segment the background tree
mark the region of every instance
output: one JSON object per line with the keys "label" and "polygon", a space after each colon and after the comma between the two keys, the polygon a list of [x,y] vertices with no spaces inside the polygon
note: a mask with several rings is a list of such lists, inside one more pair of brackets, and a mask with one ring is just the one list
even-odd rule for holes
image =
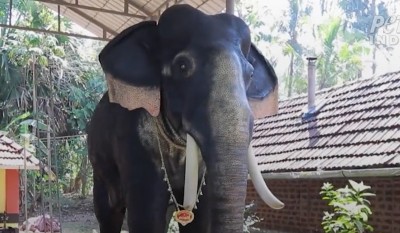
{"label": "background tree", "polygon": [[384,1],[376,0],[339,0],[339,5],[345,13],[346,19],[346,26],[355,31],[355,33],[358,33],[365,37],[365,40],[370,40],[372,44],[372,73],[375,74],[376,70],[376,55],[377,49],[387,49],[387,47],[378,45],[376,42],[376,36],[379,30],[371,30],[371,26],[376,15],[383,16],[386,20],[389,16],[387,6]]}
{"label": "background tree", "polygon": [[[7,131],[9,136],[18,141],[22,140],[22,135],[29,134],[32,152],[43,162],[47,164],[47,150],[51,149],[53,156],[53,173],[58,169],[60,185],[68,186],[66,190],[77,192],[84,196],[88,193],[91,184],[87,183],[89,177],[85,136],[86,126],[99,99],[105,90],[105,86],[102,72],[97,61],[97,54],[105,42],[92,41],[56,35],[4,28],[0,28],[0,130]],[[16,1],[13,7],[13,20],[15,25],[37,28],[55,29],[57,25],[57,16],[44,6],[34,1]],[[44,200],[37,191],[44,187],[39,185],[46,181],[46,174],[38,176],[30,172],[29,192],[33,202],[38,199]],[[5,24],[9,18],[8,4],[0,4],[0,21]],[[46,135],[49,124],[52,139],[51,148],[47,147]],[[71,31],[71,24],[67,19],[62,19],[62,26]],[[44,193],[56,192],[45,188]],[[34,99],[34,92],[38,94],[35,102]],[[34,109],[34,101],[37,106],[36,113]]]}
{"label": "background tree", "polygon": [[[276,70],[280,80],[280,98],[286,98],[305,93],[307,89],[307,79],[306,56],[318,56],[317,71],[318,89],[327,88],[350,81],[370,76],[368,72],[369,60],[373,60],[373,74],[378,66],[383,67],[392,59],[396,59],[394,52],[386,54],[386,61],[376,57],[377,48],[385,48],[385,46],[371,42],[369,33],[374,13],[386,17],[396,14],[400,0],[383,1],[379,0],[358,1],[336,0],[320,0],[316,2],[312,0],[286,0],[273,3],[254,0],[250,1],[238,1],[238,15],[250,25],[255,42],[267,58],[271,60]],[[371,10],[375,8],[375,13]]]}

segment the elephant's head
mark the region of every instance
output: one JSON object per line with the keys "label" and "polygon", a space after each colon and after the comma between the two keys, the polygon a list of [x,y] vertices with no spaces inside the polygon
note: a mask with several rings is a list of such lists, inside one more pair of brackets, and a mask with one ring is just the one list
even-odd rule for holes
{"label": "elephant's head", "polygon": [[242,215],[245,202],[248,171],[251,174],[257,189],[265,201],[274,208],[280,208],[284,205],[270,194],[258,170],[253,156],[248,155],[252,135],[254,119],[267,116],[276,111],[276,100],[277,78],[272,67],[251,42],[249,28],[240,18],[227,14],[207,15],[187,5],[178,5],[165,10],[158,23],[150,21],[137,24],[125,30],[117,36],[104,48],[99,57],[100,62],[107,76],[110,100],[130,110],[144,108],[153,116],[163,115],[181,137],[191,136],[199,147],[207,167],[208,177],[212,177],[207,182],[211,187],[215,217],[212,219],[217,226],[219,222],[233,222],[232,229],[241,228]]}

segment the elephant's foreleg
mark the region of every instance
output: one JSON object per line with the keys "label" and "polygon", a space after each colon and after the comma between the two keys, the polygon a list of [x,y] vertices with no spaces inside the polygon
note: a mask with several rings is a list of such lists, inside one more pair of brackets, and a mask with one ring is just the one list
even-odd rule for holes
{"label": "elephant's foreleg", "polygon": [[166,218],[165,216],[168,204],[169,197],[166,184],[161,176],[161,173],[156,171],[156,169],[151,161],[141,161],[143,162],[130,163],[131,167],[123,176],[125,180],[123,183],[125,185],[128,220],[129,232],[158,233],[164,232],[166,224]]}
{"label": "elephant's foreleg", "polygon": [[106,187],[104,183],[101,179],[94,177],[94,185],[93,190],[94,206],[96,217],[99,223],[100,229],[100,233],[120,233],[125,213],[125,208],[121,205],[110,206],[109,197]]}

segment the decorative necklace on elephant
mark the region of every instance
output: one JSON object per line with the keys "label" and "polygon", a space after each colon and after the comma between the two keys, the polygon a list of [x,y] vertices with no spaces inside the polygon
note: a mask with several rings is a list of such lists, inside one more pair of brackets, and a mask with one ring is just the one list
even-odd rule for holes
{"label": "decorative necklace on elephant", "polygon": [[[168,192],[170,193],[170,201],[173,200],[171,201],[175,204],[176,210],[173,214],[175,221],[179,223],[183,226],[184,226],[190,223],[194,220],[194,213],[192,212],[192,208],[197,209],[197,204],[199,201],[199,196],[204,194],[202,192],[202,187],[206,185],[205,181],[206,167],[204,169],[201,181],[200,186],[198,189],[196,198],[196,202],[193,207],[190,207],[186,208],[182,205],[178,203],[174,194],[173,193],[172,187],[168,177],[167,171],[162,153],[160,140],[158,134],[162,129],[159,129],[159,124],[160,123],[156,122],[157,130],[156,136],[160,155],[161,159],[161,169],[164,173],[164,180],[167,184],[168,188]],[[167,135],[163,135],[164,137],[168,137]]]}

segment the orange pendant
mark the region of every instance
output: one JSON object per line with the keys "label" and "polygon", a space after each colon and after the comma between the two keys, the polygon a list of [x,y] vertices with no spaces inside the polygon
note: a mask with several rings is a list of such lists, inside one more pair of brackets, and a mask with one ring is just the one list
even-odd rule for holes
{"label": "orange pendant", "polygon": [[194,220],[194,215],[192,211],[188,210],[179,210],[174,212],[174,219],[183,226],[184,226],[190,223]]}

